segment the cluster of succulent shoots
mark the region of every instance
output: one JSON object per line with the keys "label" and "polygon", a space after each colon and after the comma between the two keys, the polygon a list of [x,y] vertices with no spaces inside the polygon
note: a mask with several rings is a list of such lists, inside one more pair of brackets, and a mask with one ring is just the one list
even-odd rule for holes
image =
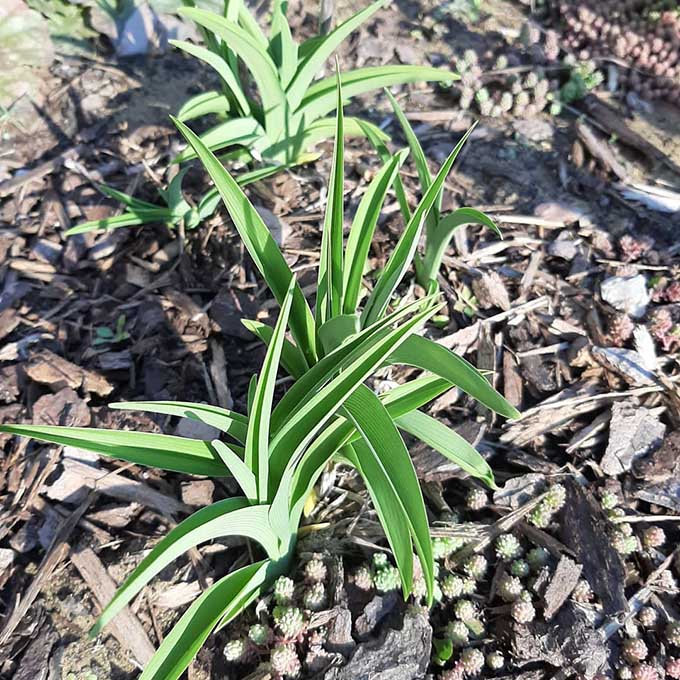
{"label": "cluster of succulent shoots", "polygon": [[232,638],[224,647],[224,656],[230,664],[259,664],[259,668],[266,671],[274,678],[298,678],[302,669],[301,652],[305,650],[307,660],[322,648],[324,637],[324,628],[309,629],[308,625],[311,614],[321,610],[328,604],[325,584],[327,577],[327,569],[322,556],[314,554],[304,565],[300,582],[285,576],[279,577],[274,584],[270,599],[271,605],[268,612],[258,610],[259,620],[248,627],[240,636]]}
{"label": "cluster of succulent shoots", "polygon": [[[650,278],[649,283],[651,300],[659,305],[649,313],[647,327],[651,335],[658,343],[663,352],[675,352],[680,346],[680,326],[674,318],[672,306],[680,302],[680,280],[666,275],[661,275]],[[658,264],[658,254],[654,247],[654,240],[648,237],[625,234],[618,241],[619,257],[627,264],[617,270],[619,276],[635,275],[639,273],[637,269],[627,265],[641,261]],[[626,313],[615,313],[610,316],[607,322],[607,333],[609,345],[623,347],[632,339],[635,326],[634,322]],[[605,256],[614,257],[613,244],[599,244],[610,250]]]}
{"label": "cluster of succulent shoots", "polygon": [[[516,117],[532,117],[548,108],[555,115],[560,113],[563,105],[580,99],[603,82],[603,75],[590,60],[580,61],[568,53],[560,63],[560,48],[557,33],[553,31],[541,32],[532,22],[526,22],[521,31],[517,50],[510,50],[506,53],[485,52],[481,57],[470,48],[455,60],[454,67],[461,77],[456,86],[460,107],[465,110],[472,109],[483,116],[498,118],[507,114]],[[554,77],[549,80],[547,68]]]}
{"label": "cluster of succulent shoots", "polygon": [[672,0],[659,2],[654,0],[565,0],[559,3],[558,9],[563,28],[562,45],[568,51],[574,53],[580,60],[615,58],[625,63],[627,67],[618,75],[620,87],[637,92],[643,99],[665,99],[680,104],[680,17],[677,12],[677,3]]}

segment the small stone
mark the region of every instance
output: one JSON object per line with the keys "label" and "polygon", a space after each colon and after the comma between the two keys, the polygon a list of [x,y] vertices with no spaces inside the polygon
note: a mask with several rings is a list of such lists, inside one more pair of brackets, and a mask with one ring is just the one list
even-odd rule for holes
{"label": "small stone", "polygon": [[197,480],[188,482],[182,484],[181,489],[182,500],[185,504],[197,507],[206,506],[212,504],[215,487],[214,483],[210,480]]}
{"label": "small stone", "polygon": [[643,317],[650,300],[650,295],[645,277],[640,275],[622,277],[618,276],[610,277],[602,281],[600,289],[603,300],[619,311],[624,312],[637,319]]}

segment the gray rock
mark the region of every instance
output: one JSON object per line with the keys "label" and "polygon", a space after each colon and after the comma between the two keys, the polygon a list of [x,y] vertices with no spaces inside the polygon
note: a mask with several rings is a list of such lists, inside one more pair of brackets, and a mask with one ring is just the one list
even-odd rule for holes
{"label": "gray rock", "polygon": [[216,428],[201,422],[186,418],[181,418],[175,429],[174,435],[206,441],[211,441],[220,437],[220,431]]}
{"label": "gray rock", "polygon": [[617,276],[606,278],[601,284],[601,295],[603,299],[619,311],[625,312],[634,318],[639,318],[643,316],[650,301],[650,296],[645,277],[639,274],[634,276],[621,277]]}
{"label": "gray rock", "polygon": [[269,230],[276,242],[280,247],[284,245],[290,233],[290,225],[285,221],[280,218],[271,211],[263,206],[256,206],[256,210]]}
{"label": "gray rock", "polygon": [[579,241],[568,238],[558,238],[548,244],[548,252],[551,256],[560,258],[567,261],[571,261],[577,256]]}
{"label": "gray rock", "polygon": [[355,630],[359,639],[366,639],[384,618],[394,610],[399,600],[399,596],[396,591],[391,591],[383,595],[376,595],[366,606],[363,613],[358,617],[355,623]]}
{"label": "gray rock", "polygon": [[422,615],[406,615],[401,630],[389,629],[379,638],[359,645],[346,666],[329,670],[323,677],[323,680],[421,680],[425,678],[430,659],[432,636],[432,629],[426,617]]}
{"label": "gray rock", "polygon": [[667,427],[646,408],[637,408],[626,402],[613,403],[608,445],[600,464],[604,473],[610,476],[616,476],[630,469],[635,461],[656,449],[661,445]]}

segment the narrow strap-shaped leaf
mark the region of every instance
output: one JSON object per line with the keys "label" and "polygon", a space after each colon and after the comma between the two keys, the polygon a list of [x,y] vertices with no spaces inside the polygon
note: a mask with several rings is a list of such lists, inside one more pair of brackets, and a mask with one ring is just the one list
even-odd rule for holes
{"label": "narrow strap-shaped leaf", "polygon": [[224,40],[231,50],[239,56],[252,75],[258,89],[262,102],[265,127],[268,131],[272,131],[283,128],[283,121],[285,101],[285,96],[281,86],[276,68],[271,59],[262,46],[252,39],[252,35],[240,26],[212,12],[195,8],[181,8],[178,12],[211,31]]}
{"label": "narrow strap-shaped leaf", "polygon": [[160,224],[173,222],[175,218],[173,211],[168,208],[163,208],[157,207],[154,209],[139,209],[135,208],[133,212],[127,212],[123,214],[86,222],[71,228],[64,232],[65,236],[70,236],[98,230],[110,230],[127,227],[137,226],[145,224]]}
{"label": "narrow strap-shaped leaf", "polygon": [[296,110],[302,101],[311,83],[328,59],[343,41],[364,22],[374,14],[385,4],[385,0],[378,0],[357,13],[337,27],[322,39],[314,43],[306,59],[302,62],[287,91],[287,97],[292,110]]}
{"label": "narrow strap-shaped leaf", "polygon": [[328,189],[328,196],[323,227],[317,289],[316,310],[316,322],[317,328],[342,312],[343,246],[344,186],[344,138],[342,92],[338,75],[337,82],[337,109],[334,153]]}
{"label": "narrow strap-shaped leaf", "polygon": [[[276,434],[293,412],[300,409],[317,393],[320,388],[331,380],[340,370],[344,370],[351,362],[362,356],[374,338],[380,334],[384,336],[388,331],[389,327],[417,310],[422,310],[421,303],[428,305],[428,299],[421,301],[415,301],[399,308],[389,315],[363,330],[312,365],[289,389],[279,402],[273,412],[271,421],[272,435]],[[429,303],[433,302],[435,298],[431,296]]]}
{"label": "narrow strap-shaped leaf", "polygon": [[[421,191],[424,193],[432,183],[433,179],[429,169],[428,162],[422,147],[411,125],[397,101],[388,89],[384,89],[386,94],[405,135],[421,184]],[[443,193],[441,189],[426,219],[426,234],[429,235],[439,221],[441,204]]]}
{"label": "narrow strap-shaped leaf", "polygon": [[493,411],[508,418],[515,419],[520,417],[518,410],[496,391],[486,378],[471,364],[464,359],[447,348],[419,335],[411,335],[390,357],[389,362],[393,364],[406,364],[429,371],[447,380]]}
{"label": "narrow strap-shaped leaf", "polygon": [[413,587],[413,549],[408,517],[397,491],[374,448],[366,440],[362,439],[346,445],[346,456],[360,474],[369,493],[393,554],[401,579],[404,598],[408,597]]}
{"label": "narrow strap-shaped leaf", "polygon": [[[427,587],[428,601],[432,601],[434,577],[434,562],[426,510],[416,472],[406,447],[391,417],[376,395],[367,387],[362,385],[353,392],[347,400],[344,409],[355,426],[366,446],[364,453],[370,453],[374,459],[376,468],[381,468],[396,496],[400,500],[416,551],[421,561],[424,579]],[[372,479],[378,502],[382,501],[381,494],[388,491],[383,479]],[[365,469],[367,457],[363,457],[360,462]],[[408,554],[409,559],[412,567],[412,555]],[[358,453],[363,447],[357,446]],[[404,567],[400,564],[400,571]]]}
{"label": "narrow strap-shaped leaf", "polygon": [[266,499],[268,491],[270,418],[276,379],[290,311],[293,298],[295,279],[291,277],[286,295],[268,347],[249,411],[248,428],[245,449],[245,462],[257,481],[258,497],[261,501]]}
{"label": "narrow strap-shaped leaf", "polygon": [[368,341],[366,351],[345,367],[343,371],[317,392],[297,410],[293,412],[274,437],[270,445],[270,498],[272,498],[278,482],[289,460],[295,458],[330,419],[353,391],[382,363],[383,358],[391,353],[390,346],[397,347],[439,309],[439,304],[426,309],[403,322],[393,330],[385,334],[378,333]]}
{"label": "narrow strap-shaped leaf", "polygon": [[452,151],[418,205],[390,257],[367,302],[362,314],[362,326],[372,322],[382,314],[413,258],[423,226],[423,222],[436,199],[437,195],[444,183],[449,172],[470,132],[469,130]]}
{"label": "narrow strap-shaped leaf", "polygon": [[318,335],[325,354],[329,353],[336,349],[347,340],[355,335],[360,331],[359,324],[359,318],[357,314],[341,314],[330,319],[318,329]]}
{"label": "narrow strap-shaped leaf", "polygon": [[60,426],[2,425],[0,431],[29,437],[39,440],[79,448],[141,465],[190,474],[212,476],[228,476],[228,470],[217,456],[209,443],[198,440],[162,434]]}
{"label": "narrow strap-shaped leaf", "polygon": [[[365,121],[358,121],[366,137],[377,152],[384,163],[388,162],[392,155],[385,144],[379,136],[375,134],[371,126],[368,126]],[[394,180],[394,187],[402,216],[407,225],[411,218],[411,213],[406,193],[400,176],[398,173]]]}
{"label": "narrow strap-shaped leaf", "polygon": [[[265,132],[258,121],[251,117],[240,117],[231,119],[221,123],[204,133],[200,139],[205,146],[213,152],[231,146],[259,146],[267,143],[262,140],[266,140]],[[197,158],[197,153],[191,147],[187,147],[175,157],[174,162],[180,163]]]}
{"label": "narrow strap-shaped leaf", "polygon": [[491,229],[502,239],[502,233],[492,220],[479,210],[464,207],[458,209],[438,222],[434,228],[429,232],[427,237],[424,256],[421,261],[416,263],[420,283],[424,286],[428,285],[430,281],[436,280],[437,274],[447,247],[456,229],[464,224],[481,224]]}
{"label": "narrow strap-shaped leaf", "polygon": [[[269,230],[240,187],[215,156],[188,127],[179,121],[175,121],[177,127],[197,153],[207,171],[213,180],[232,219],[251,257],[279,304],[283,304],[292,273]],[[291,332],[296,342],[310,364],[316,360],[314,319],[300,287],[296,284],[290,318]]]}
{"label": "narrow strap-shaped leaf", "polygon": [[246,594],[256,592],[267,579],[269,561],[265,560],[242,568],[225,576],[200,595],[183,615],[164,639],[159,648],[140,676],[139,680],[177,680],[187,668],[211,632],[229,610],[234,613],[233,602],[247,602]]}
{"label": "narrow strap-shaped leaf", "polygon": [[176,526],[166,535],[155,546],[126,579],[97,621],[90,634],[95,636],[161,571],[188,550],[204,542],[228,536],[244,536],[261,543],[271,557],[277,557],[278,544],[267,522],[268,506],[251,506],[246,498],[232,498],[220,501],[199,510]]}
{"label": "narrow strap-shaped leaf", "polygon": [[[293,159],[284,165],[293,165],[301,163],[300,157],[305,158],[305,150],[318,143],[334,136],[336,127],[336,118],[321,118],[313,121],[305,125],[298,135],[292,134],[262,150],[262,156],[267,159],[276,159],[280,157]],[[344,117],[343,121],[345,138],[365,136],[365,126],[369,127],[383,141],[389,140],[389,136],[372,124],[353,117]]]}
{"label": "narrow strap-shaped leaf", "polygon": [[216,71],[222,80],[229,94],[233,97],[239,108],[240,115],[248,116],[251,112],[250,104],[245,94],[241,88],[238,79],[230,68],[228,63],[222,59],[220,55],[216,54],[210,50],[186,41],[176,40],[167,41],[174,46],[206,63]]}
{"label": "narrow strap-shaped leaf", "polygon": [[201,403],[166,401],[133,401],[131,402],[119,402],[110,404],[109,408],[161,414],[191,419],[212,426],[229,435],[241,443],[245,443],[248,419],[241,414],[215,406]]}
{"label": "narrow strap-shaped leaf", "polygon": [[185,102],[178,111],[177,115],[178,119],[184,122],[203,116],[211,114],[225,114],[229,112],[231,108],[231,102],[223,93],[215,91],[208,91],[194,96]]}
{"label": "narrow strap-shaped leaf", "polygon": [[456,432],[441,422],[418,410],[414,410],[400,417],[396,421],[397,426],[414,436],[446,457],[474,477],[483,480],[490,488],[496,488],[493,473],[489,465],[473,446]]}
{"label": "narrow strap-shaped leaf", "polygon": [[122,203],[128,207],[132,208],[152,210],[158,210],[159,206],[133,197],[112,187],[98,183],[97,187],[100,192],[109,197]]}
{"label": "narrow strap-shaped leaf", "polygon": [[400,166],[404,161],[408,152],[404,150],[390,159],[374,177],[360,202],[351,226],[346,245],[345,258],[347,265],[344,270],[343,292],[343,313],[348,314],[355,314],[358,304],[364,269],[377,222],[388,191],[398,173]]}
{"label": "narrow strap-shaped leaf", "polygon": [[[288,340],[284,340],[281,356],[281,364],[289,375],[296,379],[302,377],[307,371],[309,367],[303,354],[298,347]],[[253,320],[243,319],[242,323],[245,327],[263,342],[267,347],[271,342],[273,332],[273,328],[264,323]]]}
{"label": "narrow strap-shaped leaf", "polygon": [[212,444],[217,454],[225,465],[229,470],[235,480],[239,485],[247,499],[253,501],[257,501],[257,483],[255,477],[249,468],[244,462],[242,458],[227,445],[223,442],[219,440],[213,440]]}
{"label": "narrow strap-shaped leaf", "polygon": [[277,64],[283,87],[286,88],[295,74],[298,64],[298,47],[292,37],[289,24],[286,15],[287,0],[274,0],[272,8],[271,33],[269,43],[269,50],[273,60]]}
{"label": "narrow strap-shaped leaf", "polygon": [[[432,81],[437,82],[458,80],[458,76],[454,73],[445,69],[412,65],[385,65],[387,66],[361,68],[346,72],[341,75],[343,89],[345,98],[349,99],[355,96],[377,89],[413,82],[421,82]],[[311,119],[326,115],[332,111],[335,105],[334,92],[335,88],[333,79],[329,77],[318,81],[309,87],[304,96],[296,113],[302,114]]]}
{"label": "narrow strap-shaped leaf", "polygon": [[266,36],[260,27],[256,19],[245,4],[244,2],[240,2],[238,22],[251,37],[262,49],[266,50],[268,46],[268,41]]}

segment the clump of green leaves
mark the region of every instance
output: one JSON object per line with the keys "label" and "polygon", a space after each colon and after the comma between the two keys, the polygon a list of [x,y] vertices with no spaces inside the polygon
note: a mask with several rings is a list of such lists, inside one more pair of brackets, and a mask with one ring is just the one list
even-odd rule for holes
{"label": "clump of green leaves", "polygon": [[[314,82],[317,75],[340,44],[355,30],[385,5],[385,0],[378,0],[342,23],[327,35],[318,35],[299,44],[293,38],[286,16],[287,2],[280,0],[273,1],[269,30],[266,34],[241,0],[226,1],[224,16],[188,5],[179,12],[197,23],[203,34],[205,47],[182,41],[172,41],[175,46],[207,63],[219,74],[222,84],[221,90],[203,93],[189,100],[180,110],[178,117],[183,122],[208,114],[216,114],[224,120],[201,137],[202,141],[211,151],[236,146],[247,149],[247,156],[281,164],[293,163],[314,143],[333,136],[335,121],[327,115],[335,109],[335,79],[331,77]],[[450,81],[456,76],[447,70],[410,65],[389,65],[352,70],[342,75],[345,96],[351,97],[382,87],[418,81]],[[368,123],[347,117],[344,131],[345,135],[363,135]],[[184,160],[196,155],[190,148],[179,157]],[[369,125],[374,134],[382,134],[375,126]]]}
{"label": "clump of green leaves", "polygon": [[568,58],[563,61],[570,69],[569,74],[569,78],[553,97],[553,102],[550,110],[553,115],[558,115],[561,111],[563,105],[567,105],[582,99],[592,90],[598,87],[604,80],[604,76],[601,71],[597,70],[596,64],[591,61],[578,61],[574,58]]}
{"label": "clump of green leaves", "polygon": [[[226,158],[263,162],[258,168],[238,174],[237,181],[242,186],[263,179],[285,168],[307,162],[316,156],[308,151],[312,145],[333,136],[336,121],[328,116],[336,107],[335,78],[315,79],[335,50],[346,38],[385,4],[385,0],[378,0],[341,24],[327,35],[316,36],[299,45],[294,41],[286,17],[286,1],[276,0],[273,4],[268,35],[263,31],[242,0],[225,0],[224,15],[195,7],[193,1],[185,0],[180,13],[196,22],[202,33],[204,46],[182,41],[170,41],[175,46],[211,66],[220,75],[221,89],[200,94],[187,101],[178,113],[179,120],[184,122],[206,115],[216,115],[220,122],[200,137],[203,144],[213,151],[231,149]],[[105,186],[99,187],[103,193],[120,201],[127,210],[121,215],[87,222],[68,230],[67,236],[89,231],[158,223],[188,229],[196,227],[214,212],[220,199],[215,190],[207,192],[195,207],[189,206],[182,192],[183,172],[171,181],[160,205],[138,200]],[[445,69],[407,65],[359,68],[341,75],[345,96],[352,97],[380,87],[419,81],[452,81],[458,76]],[[350,136],[371,135],[382,142],[388,138],[380,129],[365,120],[345,118],[344,134]],[[195,152],[190,146],[176,158],[179,163],[195,158]]]}
{"label": "clump of green leaves", "polygon": [[[470,474],[493,487],[493,472],[476,450],[454,431],[419,409],[455,385],[503,416],[514,417],[518,413],[475,368],[454,353],[419,334],[441,306],[436,293],[406,304],[392,298],[412,261],[423,224],[463,143],[454,149],[423,196],[369,295],[362,301],[362,273],[381,206],[406,154],[405,150],[387,159],[362,200],[345,243],[343,236],[343,136],[342,96],[338,85],[334,159],[323,232],[316,307],[314,314],[268,229],[239,186],[199,137],[178,120],[178,127],[206,167],[249,252],[281,307],[275,327],[248,321],[246,325],[268,345],[260,375],[250,383],[247,415],[207,405],[178,402],[129,402],[112,406],[197,420],[219,429],[224,437],[208,442],[160,434],[53,426],[5,425],[0,430],[54,443],[73,446],[139,464],[188,474],[234,477],[242,494],[200,509],[168,533],[131,574],[101,616],[93,632],[98,633],[156,575],[183,552],[203,542],[230,535],[246,536],[259,544],[266,558],[227,574],[204,592],[188,609],[166,637],[141,676],[142,680],[174,680],[182,674],[210,633],[234,618],[289,568],[306,501],[327,464],[334,459],[355,467],[365,482],[393,554],[404,597],[414,591],[414,550],[419,559],[426,599],[431,604],[435,590],[434,559],[425,506],[416,473],[401,433],[406,432],[440,452]],[[428,372],[377,396],[366,383],[377,369],[390,364],[406,364]],[[275,406],[275,382],[280,364],[296,381]]]}

